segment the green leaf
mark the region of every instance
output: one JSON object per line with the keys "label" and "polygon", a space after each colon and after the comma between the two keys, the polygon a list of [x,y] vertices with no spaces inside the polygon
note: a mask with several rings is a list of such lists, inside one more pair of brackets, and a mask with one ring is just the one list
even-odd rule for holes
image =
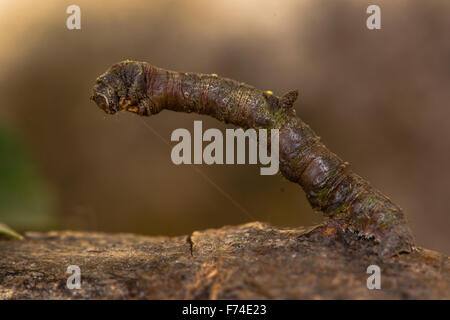
{"label": "green leaf", "polygon": [[22,235],[19,234],[4,224],[0,223],[0,240],[3,236],[4,237],[12,239],[17,239],[22,240],[24,239]]}

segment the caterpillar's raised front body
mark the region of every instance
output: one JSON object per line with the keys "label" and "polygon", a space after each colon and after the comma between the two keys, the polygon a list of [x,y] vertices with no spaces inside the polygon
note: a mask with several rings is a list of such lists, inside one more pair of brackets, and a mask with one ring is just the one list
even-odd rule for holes
{"label": "caterpillar's raised front body", "polygon": [[280,130],[280,170],[286,178],[301,185],[313,207],[322,211],[341,227],[357,232],[366,237],[374,237],[379,244],[379,253],[385,256],[412,251],[413,239],[402,210],[363,179],[351,171],[346,163],[324,146],[312,129],[298,118],[292,106],[298,95],[297,91],[291,91],[280,97],[237,81],[212,75],[169,71],[152,66],[144,62],[125,61],[111,67],[108,71],[97,79],[92,98],[105,112],[112,114],[121,110],[125,110],[147,116],[158,113],[164,109],[210,115],[220,120],[244,128],[276,128]]}

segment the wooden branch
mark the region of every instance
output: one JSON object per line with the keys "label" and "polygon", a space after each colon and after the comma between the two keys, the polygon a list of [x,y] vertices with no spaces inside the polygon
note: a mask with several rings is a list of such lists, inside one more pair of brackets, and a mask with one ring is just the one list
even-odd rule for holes
{"label": "wooden branch", "polygon": [[[0,241],[0,299],[219,299],[450,299],[450,261],[448,257],[436,252],[420,248],[409,254],[403,254],[390,258],[382,258],[377,254],[374,240],[361,239],[355,234],[330,225],[307,228],[283,229],[257,222],[240,226],[195,232],[189,236],[172,237],[150,237],[128,234],[111,234],[76,232],[27,233],[24,240]],[[368,265],[378,265],[381,269],[381,290],[367,290],[366,281],[369,276],[366,272]],[[81,270],[81,289],[68,289],[65,284],[69,276],[66,272],[68,265],[78,265]]]}

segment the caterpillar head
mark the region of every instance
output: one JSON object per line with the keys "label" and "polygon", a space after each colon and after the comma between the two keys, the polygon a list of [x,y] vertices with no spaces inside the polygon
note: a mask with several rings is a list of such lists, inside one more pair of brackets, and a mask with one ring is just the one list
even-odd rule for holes
{"label": "caterpillar head", "polygon": [[146,79],[148,64],[141,62],[127,60],[114,65],[106,72],[97,78],[91,98],[99,107],[109,114],[114,114],[119,111],[124,110],[147,116],[151,114],[151,102],[146,93],[147,83]]}

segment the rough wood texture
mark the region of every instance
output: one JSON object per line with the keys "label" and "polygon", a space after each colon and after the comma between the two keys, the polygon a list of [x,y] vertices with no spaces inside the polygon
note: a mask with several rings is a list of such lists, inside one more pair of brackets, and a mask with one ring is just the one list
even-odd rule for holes
{"label": "rough wood texture", "polygon": [[[24,240],[0,241],[0,299],[185,299],[374,299],[384,298],[403,299],[430,298],[450,299],[450,258],[436,252],[419,248],[414,252],[387,259],[380,258],[376,253],[376,245],[370,240],[360,239],[354,234],[341,232],[338,228],[323,225],[313,228],[280,229],[261,223],[251,223],[245,225],[198,232],[182,237],[149,237],[127,234],[110,234],[79,232],[28,233]],[[80,265],[82,278],[80,291],[66,289],[66,270],[69,265]],[[373,263],[381,267],[381,290],[368,290],[366,286],[366,268]]]}

